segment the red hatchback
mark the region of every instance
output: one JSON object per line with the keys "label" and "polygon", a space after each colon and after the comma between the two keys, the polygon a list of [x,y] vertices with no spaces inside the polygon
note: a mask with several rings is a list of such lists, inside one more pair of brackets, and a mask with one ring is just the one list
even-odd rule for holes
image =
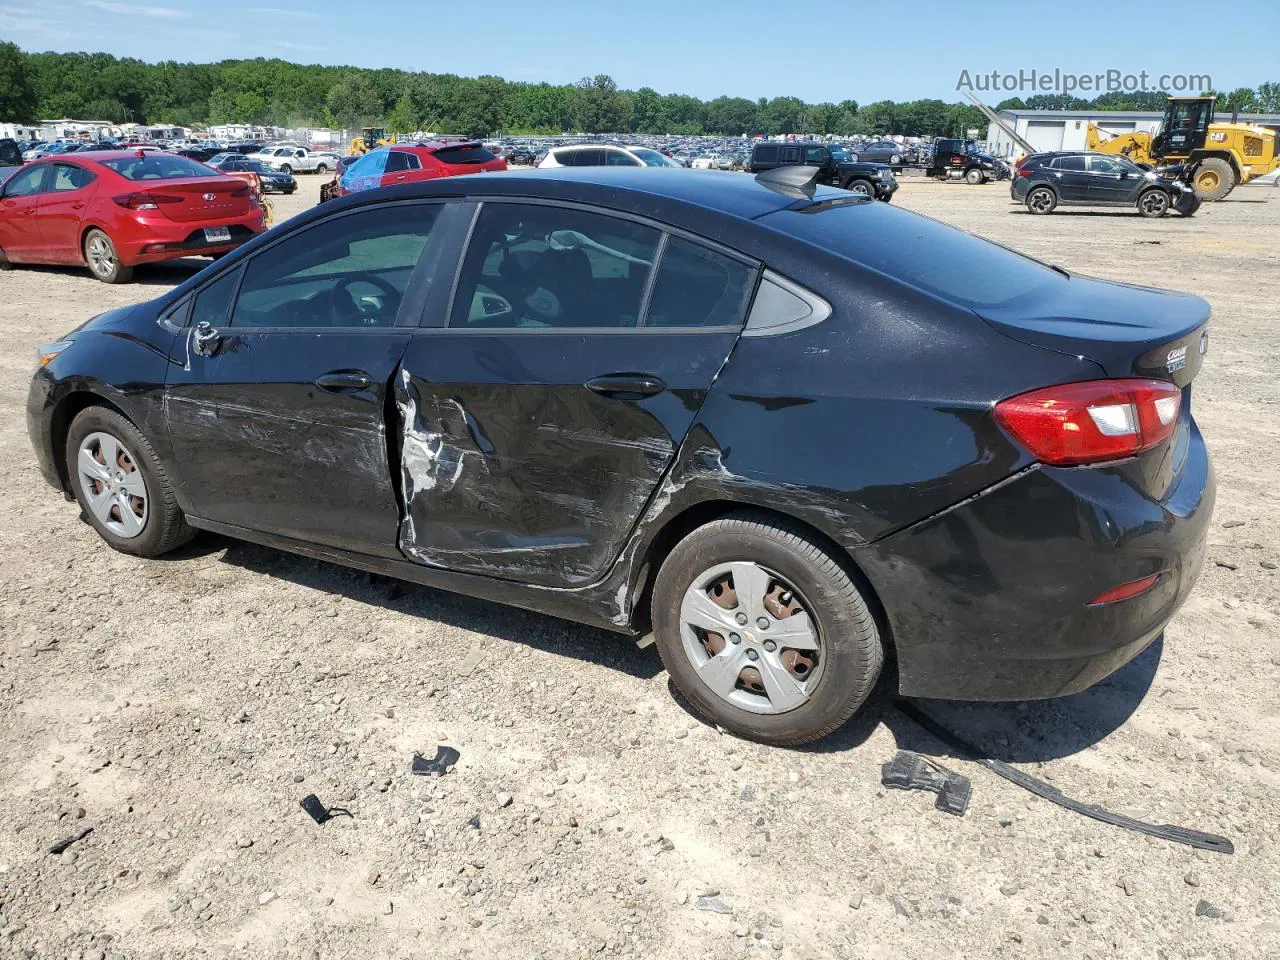
{"label": "red hatchback", "polygon": [[245,183],[181,156],[151,151],[102,151],[50,157],[31,163],[0,186],[0,269],[12,263],[86,265],[97,279],[110,283],[128,282],[136,265],[196,255],[215,256],[232,250],[265,229],[263,212]]}
{"label": "red hatchback", "polygon": [[410,145],[397,145],[373,150],[350,165],[339,181],[334,197],[371,189],[456,175],[507,170],[507,162],[497,157],[477,141]]}

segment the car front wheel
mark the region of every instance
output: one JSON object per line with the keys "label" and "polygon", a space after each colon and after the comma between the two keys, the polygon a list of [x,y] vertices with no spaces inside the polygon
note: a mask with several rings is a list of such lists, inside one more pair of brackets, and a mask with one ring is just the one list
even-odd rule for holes
{"label": "car front wheel", "polygon": [[978,185],[984,183],[986,179],[985,175],[981,169],[973,168],[966,173],[965,178],[969,184]]}
{"label": "car front wheel", "polygon": [[653,592],[652,618],[659,652],[675,686],[704,717],[745,738],[776,745],[797,745],[824,737],[844,724],[869,697],[882,670],[883,650],[874,618],[848,571],[805,533],[771,517],[745,514],[714,521],[692,532],[676,546],[661,567]]}
{"label": "car front wheel", "polygon": [[846,188],[848,191],[870,197],[875,197],[875,187],[869,181],[860,179],[850,180]]}
{"label": "car front wheel", "polygon": [[1139,198],[1137,206],[1142,217],[1153,218],[1163,217],[1168,211],[1170,205],[1168,195],[1159,189],[1150,189],[1143,193]]}
{"label": "car front wheel", "polygon": [[1056,197],[1052,190],[1046,187],[1038,187],[1032,189],[1027,195],[1025,202],[1028,211],[1034,214],[1047,214],[1053,211],[1057,203]]}
{"label": "car front wheel", "polygon": [[177,503],[167,472],[148,441],[127,418],[108,407],[90,406],[77,415],[69,428],[65,450],[66,466],[72,489],[86,519],[115,550],[145,557],[159,556],[187,542],[194,535]]}

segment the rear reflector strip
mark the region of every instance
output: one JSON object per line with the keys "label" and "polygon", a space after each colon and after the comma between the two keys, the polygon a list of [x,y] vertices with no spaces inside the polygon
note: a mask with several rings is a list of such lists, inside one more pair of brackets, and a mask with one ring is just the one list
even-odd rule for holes
{"label": "rear reflector strip", "polygon": [[1086,605],[1092,607],[1108,605],[1134,598],[1146,592],[1156,585],[1164,574],[1157,573],[1144,578],[1119,585],[1101,593]]}

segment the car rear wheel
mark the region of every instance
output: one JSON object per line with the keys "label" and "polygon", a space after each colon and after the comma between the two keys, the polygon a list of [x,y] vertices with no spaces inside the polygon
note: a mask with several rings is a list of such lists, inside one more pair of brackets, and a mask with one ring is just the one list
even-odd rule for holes
{"label": "car rear wheel", "polygon": [[115,550],[150,558],[164,554],[189,541],[195,533],[186,523],[164,467],[149,442],[126,417],[106,407],[92,406],[78,414],[69,428],[65,450],[66,466],[72,489],[86,519]]}
{"label": "car rear wheel", "polygon": [[291,165],[287,164],[283,164],[280,169],[280,172],[286,175],[292,175],[293,171]]}
{"label": "car rear wheel", "polygon": [[120,263],[118,255],[113,243],[106,233],[98,229],[92,229],[87,233],[84,243],[84,258],[92,274],[100,281],[111,284],[127,283],[132,279],[133,269]]}
{"label": "car rear wheel", "polygon": [[1057,202],[1056,197],[1052,190],[1046,187],[1038,187],[1032,189],[1028,194],[1025,201],[1027,209],[1033,214],[1049,214],[1055,209]]}
{"label": "car rear wheel", "polygon": [[874,198],[876,194],[874,185],[869,181],[862,179],[855,179],[849,181],[845,188],[852,192]]}
{"label": "car rear wheel", "polygon": [[321,163],[317,165],[315,169],[315,173],[319,175],[323,175],[328,172],[328,168],[326,164]]}
{"label": "car rear wheel", "polygon": [[804,533],[774,519],[748,514],[714,521],[692,532],[676,546],[661,567],[653,592],[652,617],[660,655],[676,687],[703,716],[738,735],[765,743],[791,746],[822,738],[844,724],[869,697],[883,667],[883,650],[875,621],[857,585],[842,565]]}
{"label": "car rear wheel", "polygon": [[1137,205],[1140,213],[1143,217],[1156,218],[1162,217],[1168,212],[1170,204],[1168,196],[1164,191],[1152,188],[1140,195]]}
{"label": "car rear wheel", "polygon": [[984,183],[986,178],[982,170],[977,168],[972,168],[965,174],[965,178],[968,183],[976,185]]}

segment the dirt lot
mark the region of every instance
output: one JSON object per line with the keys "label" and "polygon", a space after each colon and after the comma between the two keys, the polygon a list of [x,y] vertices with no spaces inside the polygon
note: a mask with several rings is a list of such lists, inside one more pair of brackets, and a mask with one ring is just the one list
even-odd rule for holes
{"label": "dirt lot", "polygon": [[[940,745],[885,706],[811,750],[767,749],[723,736],[695,720],[670,694],[656,654],[608,634],[207,536],[167,561],[142,562],[111,552],[37,476],[22,417],[34,349],[101,309],[158,294],[188,268],[140,270],[137,285],[109,288],[74,270],[23,270],[0,275],[0,457],[8,466],[10,500],[0,525],[0,776],[6,800],[0,827],[0,956],[59,958],[592,957],[1280,957],[1280,456],[1280,188],[1247,187],[1189,220],[1079,211],[1035,219],[1009,203],[1006,185],[906,183],[895,201],[1087,274],[1199,292],[1215,307],[1212,348],[1196,385],[1195,410],[1216,459],[1220,495],[1202,584],[1159,643],[1111,680],[1068,701],[996,705],[933,704],[956,729],[1077,797],[1149,819],[1230,835],[1235,856],[1199,853],[1072,815],[958,759],[946,762],[973,778],[973,804],[963,820],[933,810],[932,795],[885,791],[878,770],[898,746],[939,753]],[[443,741],[462,751],[456,772],[438,781],[410,776],[410,757]],[[318,827],[297,806],[309,792],[352,813]],[[301,195],[277,203],[283,213],[303,209],[319,191],[316,178],[303,178]],[[46,848],[88,824],[94,831],[59,857]]]}

